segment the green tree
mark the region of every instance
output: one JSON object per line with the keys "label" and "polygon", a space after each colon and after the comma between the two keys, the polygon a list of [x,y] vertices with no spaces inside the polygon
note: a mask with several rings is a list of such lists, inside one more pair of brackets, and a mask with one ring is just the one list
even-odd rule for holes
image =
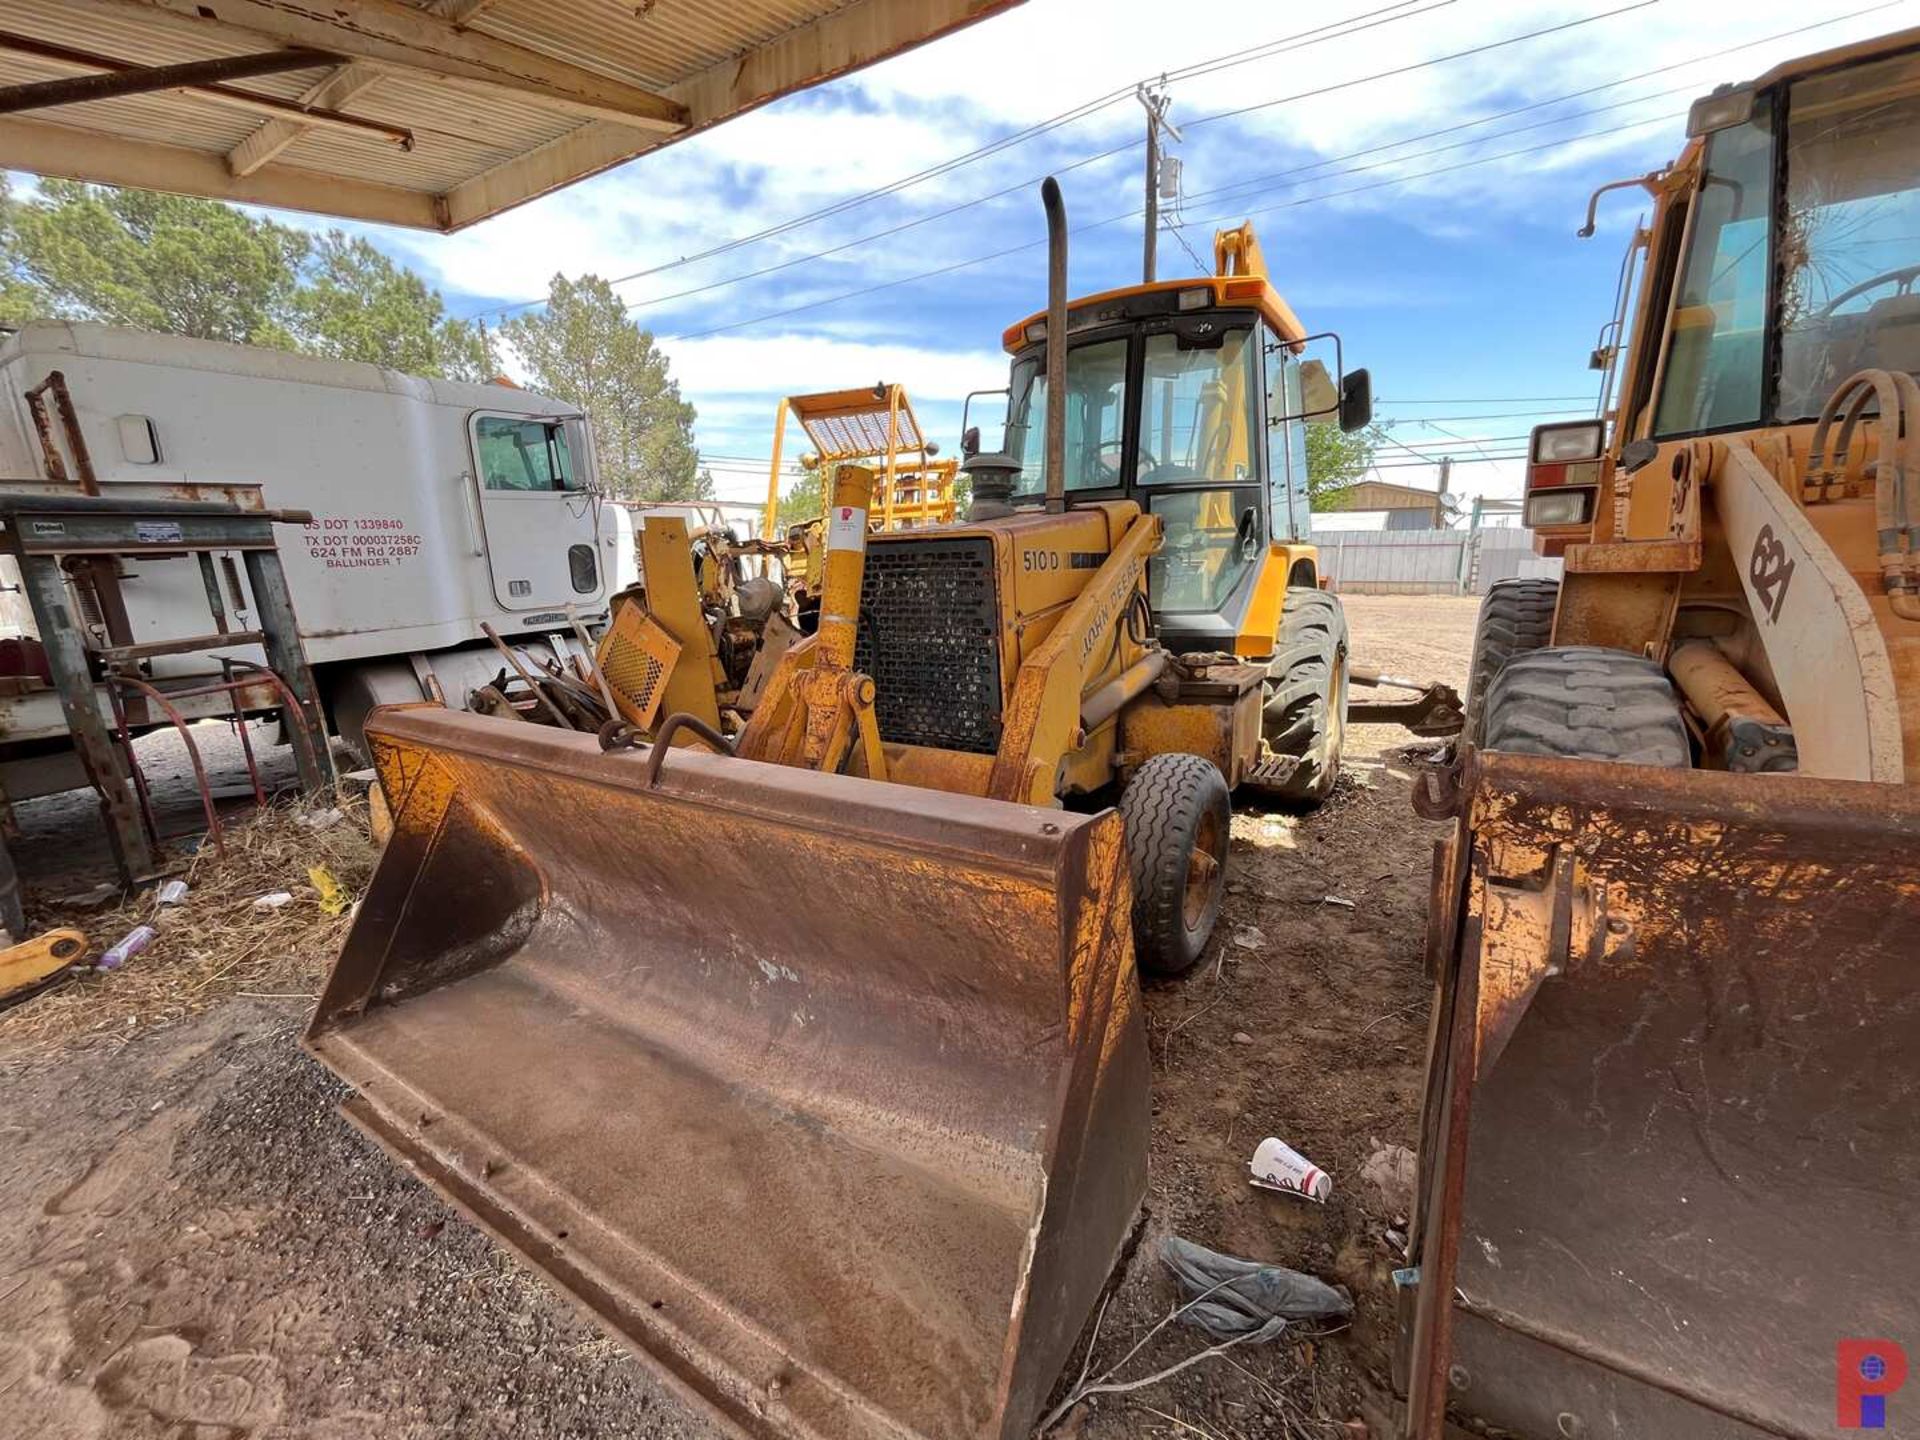
{"label": "green tree", "polygon": [[632,320],[609,282],[589,274],[574,282],[556,274],[544,309],[515,315],[501,330],[526,367],[533,388],[580,407],[591,421],[601,480],[616,497],[633,500],[709,499],[713,493],[712,475],[701,467],[693,436],[695,407],[684,400],[654,337]]}
{"label": "green tree", "polygon": [[824,485],[825,477],[823,470],[819,466],[803,471],[801,477],[780,494],[779,515],[781,526],[801,523],[823,515],[825,511]]}
{"label": "green tree", "polygon": [[363,239],[334,230],[314,243],[288,310],[296,341],[303,351],[332,358],[373,363],[411,374],[483,382],[496,376],[500,368],[488,337],[479,325],[446,317],[439,293]]}
{"label": "green tree", "polygon": [[1343,433],[1335,423],[1311,423],[1306,427],[1308,490],[1311,508],[1316,511],[1342,510],[1350,497],[1346,493],[1370,468],[1376,451],[1386,438],[1387,423],[1375,423],[1351,434]]}
{"label": "green tree", "polygon": [[4,203],[4,283],[0,288],[9,321],[48,317],[90,319],[217,340],[292,348],[284,320],[309,241],[302,233],[216,202],[181,196],[47,179],[39,183],[39,196],[23,202],[7,196]]}
{"label": "green tree", "polygon": [[498,372],[498,361],[481,327],[447,317],[439,294],[366,241],[334,230],[318,238],[210,200],[44,179],[32,199],[18,200],[0,182],[0,323],[17,324],[40,318],[93,320],[207,339],[284,348],[327,357],[372,362],[418,375],[484,381]]}

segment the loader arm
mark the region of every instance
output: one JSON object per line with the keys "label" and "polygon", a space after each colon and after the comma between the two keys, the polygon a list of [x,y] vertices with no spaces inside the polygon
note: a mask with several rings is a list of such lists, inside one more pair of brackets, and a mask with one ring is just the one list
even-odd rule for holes
{"label": "loader arm", "polygon": [[[1157,517],[1143,513],[1121,538],[1044,642],[1019,668],[1007,706],[1006,725],[987,785],[988,796],[1035,805],[1053,805],[1060,760],[1085,742],[1080,707],[1117,628],[1125,624],[1127,608],[1145,589],[1148,559],[1160,548],[1161,524]],[[1154,661],[1144,656],[1134,667],[1150,666]]]}

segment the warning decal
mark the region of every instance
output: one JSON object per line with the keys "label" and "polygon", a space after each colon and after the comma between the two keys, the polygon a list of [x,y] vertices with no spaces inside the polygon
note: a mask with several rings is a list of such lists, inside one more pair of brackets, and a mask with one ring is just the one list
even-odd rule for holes
{"label": "warning decal", "polygon": [[863,508],[843,505],[834,507],[829,511],[826,544],[827,549],[863,549],[867,526],[867,511]]}

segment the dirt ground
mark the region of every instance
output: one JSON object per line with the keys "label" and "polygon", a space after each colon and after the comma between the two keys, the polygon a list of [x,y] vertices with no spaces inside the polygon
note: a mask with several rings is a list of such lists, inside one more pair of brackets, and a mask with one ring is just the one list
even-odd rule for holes
{"label": "dirt ground", "polygon": [[[645,1369],[347,1126],[334,1110],[342,1090],[296,1047],[323,959],[301,956],[270,982],[216,977],[195,1003],[141,1015],[134,989],[97,981],[99,1020],[52,1040],[18,1008],[0,1022],[0,1416],[0,1437],[137,1437],[141,1440],[380,1440],[384,1437],[705,1437],[718,1432],[680,1406]],[[1147,1227],[1094,1337],[1088,1375],[1103,1376],[1174,1307],[1174,1289],[1155,1255],[1165,1233],[1314,1274],[1353,1293],[1355,1319],[1219,1354],[1150,1387],[1084,1402],[1060,1428],[1083,1436],[1354,1437],[1350,1420],[1380,1414],[1387,1392],[1395,1206],[1359,1178],[1376,1148],[1415,1143],[1428,994],[1420,966],[1426,879],[1436,827],[1413,817],[1406,735],[1365,726],[1350,733],[1343,782],[1314,816],[1252,810],[1236,816],[1228,893],[1215,947],[1188,977],[1146,989],[1156,1109]],[[1464,683],[1475,602],[1427,597],[1346,597],[1356,658],[1398,674]],[[1334,1177],[1326,1206],[1248,1187],[1247,1157],[1263,1136],[1279,1136]],[[1207,1347],[1200,1332],[1169,1324],[1111,1377],[1120,1382],[1149,1376]],[[65,830],[27,805],[22,819],[55,844]]]}

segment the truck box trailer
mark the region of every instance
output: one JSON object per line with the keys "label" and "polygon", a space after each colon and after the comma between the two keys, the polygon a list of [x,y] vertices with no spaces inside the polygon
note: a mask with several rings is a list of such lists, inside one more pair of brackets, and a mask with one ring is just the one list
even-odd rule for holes
{"label": "truck box trailer", "polygon": [[[576,408],[516,386],[423,379],[375,366],[89,323],[33,323],[0,342],[0,490],[90,490],[125,498],[204,498],[312,512],[312,524],[282,533],[280,547],[305,649],[333,730],[357,746],[362,718],[376,703],[442,698],[455,707],[502,666],[482,627],[561,653],[573,644],[569,612],[591,626],[605,620],[610,594],[634,577],[631,518],[600,497],[587,422]],[[0,783],[14,800],[84,784],[55,695],[34,685],[36,636],[31,615],[12,583],[0,597],[0,680],[12,676],[0,708]],[[75,616],[103,643],[116,622],[135,644],[204,630],[208,599],[200,565],[188,556],[119,563],[116,600],[98,594],[92,573],[71,576]],[[243,566],[221,556],[216,565],[226,604],[242,620],[252,607]],[[174,680],[207,669],[207,655],[182,655],[147,661],[153,679]],[[261,658],[236,645],[234,659]]]}

